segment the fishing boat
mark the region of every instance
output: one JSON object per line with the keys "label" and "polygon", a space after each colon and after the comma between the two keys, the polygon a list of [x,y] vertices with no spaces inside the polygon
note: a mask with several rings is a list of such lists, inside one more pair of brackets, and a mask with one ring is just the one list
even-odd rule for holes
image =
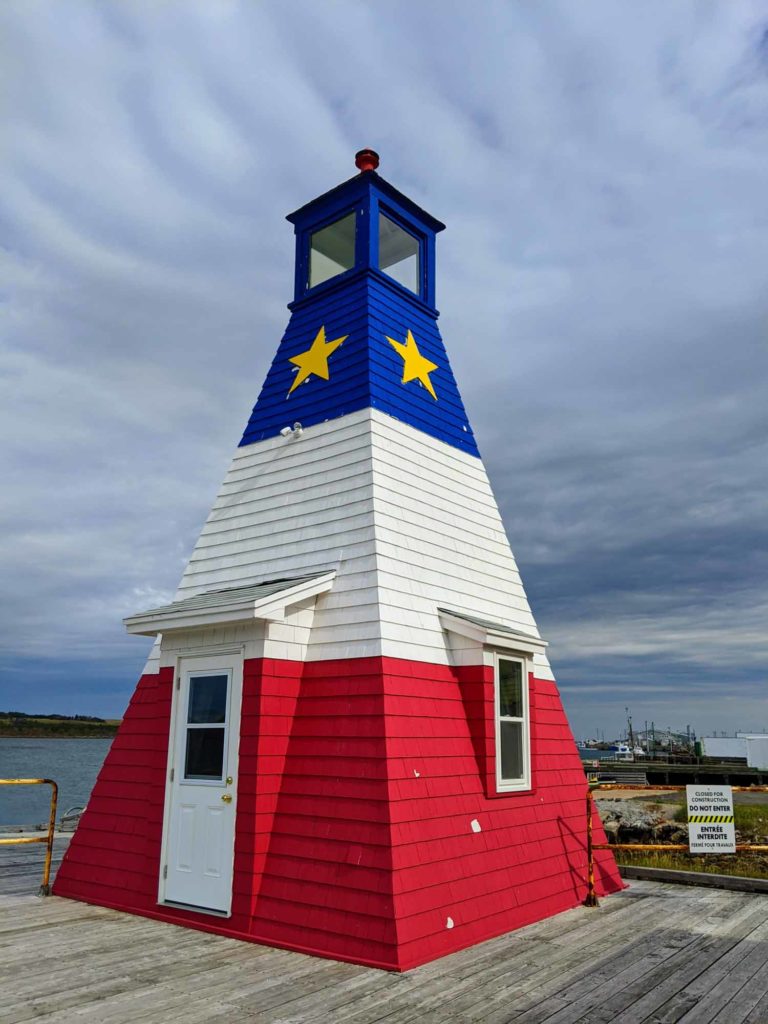
{"label": "fishing boat", "polygon": [[623,760],[630,761],[634,760],[634,754],[632,748],[627,744],[623,742],[618,742],[611,745],[610,750],[613,756],[611,760]]}

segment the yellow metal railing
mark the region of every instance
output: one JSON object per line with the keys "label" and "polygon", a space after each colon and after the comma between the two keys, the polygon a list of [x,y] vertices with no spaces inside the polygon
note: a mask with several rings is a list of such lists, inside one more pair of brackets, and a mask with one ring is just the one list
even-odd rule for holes
{"label": "yellow metal railing", "polygon": [[[689,844],[660,844],[614,843],[595,844],[593,840],[593,815],[595,807],[593,790],[588,788],[586,796],[587,825],[586,829],[587,847],[587,892],[583,905],[587,907],[595,907],[599,906],[595,883],[594,864],[594,850],[635,850],[658,851],[666,850],[689,851]],[[686,786],[623,786],[616,784],[608,784],[604,789],[643,790],[683,790]],[[735,844],[736,852],[768,852],[768,845],[748,844]],[[739,787],[733,786],[732,792],[767,792],[768,786]]]}
{"label": "yellow metal railing", "polygon": [[40,897],[50,895],[50,877],[58,795],[58,787],[56,782],[50,779],[0,779],[0,785],[41,785],[46,784],[52,786],[48,831],[46,836],[36,837],[20,837],[0,838],[0,845],[46,843],[46,850],[42,882],[39,892]]}

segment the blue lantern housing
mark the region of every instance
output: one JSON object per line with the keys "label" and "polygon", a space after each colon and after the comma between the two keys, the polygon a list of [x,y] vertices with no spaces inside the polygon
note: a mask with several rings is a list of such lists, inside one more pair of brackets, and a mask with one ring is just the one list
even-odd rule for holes
{"label": "blue lantern housing", "polygon": [[[289,305],[292,315],[241,441],[241,447],[275,435],[288,424],[298,420],[305,428],[371,406],[463,451],[480,457],[437,325],[438,312],[435,306],[435,236],[445,226],[388,183],[372,168],[362,172],[286,217],[295,226],[296,244],[294,299]],[[310,349],[322,328],[327,341],[344,339],[328,351],[324,375],[312,372],[297,378],[297,358]],[[408,378],[403,348],[413,345],[423,366],[432,366],[427,375]]]}

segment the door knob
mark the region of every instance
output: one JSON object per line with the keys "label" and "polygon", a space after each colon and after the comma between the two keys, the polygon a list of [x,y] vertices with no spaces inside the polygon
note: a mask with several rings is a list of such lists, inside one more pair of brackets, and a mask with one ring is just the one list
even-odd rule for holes
{"label": "door knob", "polygon": [[221,800],[226,803],[231,803],[232,801],[232,795],[228,793],[226,793],[221,796]]}

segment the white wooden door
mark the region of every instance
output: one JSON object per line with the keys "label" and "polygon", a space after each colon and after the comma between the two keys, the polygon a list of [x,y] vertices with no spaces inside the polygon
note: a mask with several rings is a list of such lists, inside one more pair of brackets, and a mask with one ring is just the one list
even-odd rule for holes
{"label": "white wooden door", "polygon": [[242,660],[235,655],[227,657],[190,658],[181,660],[175,697],[175,724],[165,828],[165,857],[160,889],[161,900],[228,914],[231,906],[236,808],[237,759],[242,679]]}

